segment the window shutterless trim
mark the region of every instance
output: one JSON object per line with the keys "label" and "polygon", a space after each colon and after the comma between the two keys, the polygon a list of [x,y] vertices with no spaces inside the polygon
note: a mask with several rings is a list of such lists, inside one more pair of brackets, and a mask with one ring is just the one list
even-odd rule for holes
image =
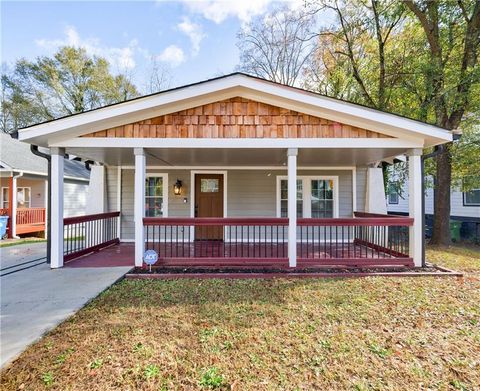
{"label": "window shutterless trim", "polygon": [[[147,172],[145,175],[145,180],[148,178],[153,177],[162,178],[162,192],[163,208],[162,217],[168,217],[168,211],[169,207],[168,198],[169,189],[168,174],[166,173],[153,173]],[[144,193],[144,205],[147,196]]]}
{"label": "window shutterless trim", "polygon": [[[463,204],[464,207],[479,207],[480,205],[480,203],[467,203],[466,196],[468,192],[464,192],[462,192],[462,196]],[[474,191],[479,191],[480,193],[480,189],[473,189],[469,191],[469,192]]]}
{"label": "window shutterless trim", "polygon": [[[302,180],[303,182],[302,190],[303,194],[303,218],[311,218],[311,180],[333,180],[333,218],[339,218],[339,176],[323,175],[318,175],[306,176],[302,175],[295,178],[298,180]],[[288,180],[288,176],[277,176],[276,183],[276,213],[277,217],[281,217],[281,180]]]}

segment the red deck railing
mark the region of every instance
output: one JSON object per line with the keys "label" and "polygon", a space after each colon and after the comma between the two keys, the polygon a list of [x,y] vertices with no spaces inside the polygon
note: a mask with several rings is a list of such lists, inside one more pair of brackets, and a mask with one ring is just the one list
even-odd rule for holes
{"label": "red deck railing", "polygon": [[[288,218],[258,218],[143,218],[147,249],[154,249],[159,255],[158,266],[236,266],[245,265],[262,267],[267,266],[284,267],[288,266]],[[413,225],[413,219],[380,215],[363,214],[355,218],[297,219],[297,254],[299,267],[332,266],[358,267],[363,266],[413,266],[413,261],[408,255],[408,226]]]}
{"label": "red deck railing", "polygon": [[101,249],[110,245],[119,243],[117,226],[120,212],[111,212],[105,213],[65,218],[64,221],[64,262],[81,256]]}
{"label": "red deck railing", "polygon": [[40,225],[44,225],[46,221],[46,208],[17,208],[16,217],[16,222],[17,226],[22,225],[34,225],[38,224]]}

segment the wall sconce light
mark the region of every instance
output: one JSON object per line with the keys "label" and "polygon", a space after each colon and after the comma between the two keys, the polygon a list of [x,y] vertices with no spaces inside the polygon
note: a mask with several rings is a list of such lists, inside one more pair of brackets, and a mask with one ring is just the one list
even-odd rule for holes
{"label": "wall sconce light", "polygon": [[173,187],[174,194],[177,195],[181,195],[182,191],[182,181],[178,179],[177,180]]}

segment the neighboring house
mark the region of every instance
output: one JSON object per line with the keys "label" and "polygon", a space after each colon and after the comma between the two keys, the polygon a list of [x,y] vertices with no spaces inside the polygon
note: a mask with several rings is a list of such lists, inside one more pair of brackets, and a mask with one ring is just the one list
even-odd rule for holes
{"label": "neighboring house", "polygon": [[[253,265],[257,266],[354,265],[422,265],[421,149],[452,141],[452,133],[439,127],[246,75],[236,73],[93,110],[22,129],[18,133],[18,138],[24,142],[50,148],[53,174],[52,247],[51,267],[62,267],[64,261],[102,246],[120,241],[134,243],[135,253],[131,255],[132,265],[143,266],[144,249],[156,249],[162,263],[182,265]],[[101,215],[62,219],[62,209],[64,152],[97,163],[91,170],[92,194],[96,197],[94,212]],[[409,157],[410,192],[413,196],[408,218],[387,216],[381,162],[403,154]],[[64,225],[85,233],[87,245],[80,243],[80,251],[71,248],[63,241]]]}
{"label": "neighboring house", "polygon": [[[29,144],[23,143],[11,138],[8,134],[0,133],[0,215],[9,216],[8,236],[13,237],[23,235],[45,233],[46,217],[48,187],[48,171],[46,159],[35,155],[31,152]],[[65,159],[64,168],[64,216],[84,215],[89,182],[89,172],[82,162]]]}
{"label": "neighboring house", "polygon": [[[474,189],[467,192],[463,192],[457,188],[451,189],[451,220],[462,223],[459,233],[462,239],[480,241],[480,189]],[[405,183],[401,192],[397,192],[395,186],[391,186],[387,199],[387,209],[389,213],[399,215],[408,215],[409,202],[408,189],[408,183]],[[434,206],[434,191],[430,186],[425,193],[425,212],[427,231],[428,236],[433,224]]]}

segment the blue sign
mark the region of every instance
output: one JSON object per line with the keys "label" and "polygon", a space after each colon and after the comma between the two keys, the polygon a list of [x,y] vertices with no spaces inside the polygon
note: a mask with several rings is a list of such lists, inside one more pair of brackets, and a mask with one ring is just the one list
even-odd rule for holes
{"label": "blue sign", "polygon": [[155,264],[157,262],[158,258],[158,254],[153,250],[146,250],[144,254],[144,262],[148,265],[150,266]]}

